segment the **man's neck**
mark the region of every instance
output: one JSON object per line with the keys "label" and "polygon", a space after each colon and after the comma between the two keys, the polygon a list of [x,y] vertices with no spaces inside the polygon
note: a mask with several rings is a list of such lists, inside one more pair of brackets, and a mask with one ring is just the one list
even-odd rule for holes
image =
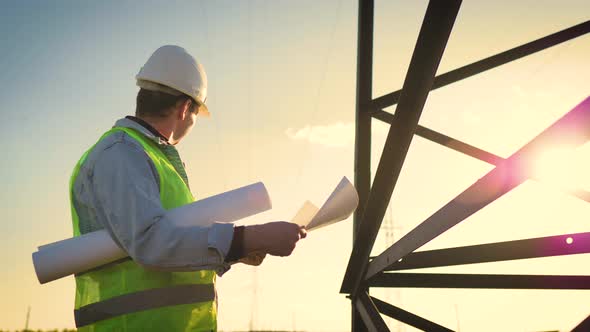
{"label": "man's neck", "polygon": [[173,129],[173,124],[172,124],[166,119],[152,118],[140,117],[141,119],[149,124],[161,134],[169,140],[172,135]]}
{"label": "man's neck", "polygon": [[170,144],[175,144],[176,142],[171,141],[173,130],[173,126],[168,119],[164,119],[148,117],[134,116],[133,115],[132,119],[138,122],[152,132],[155,136],[159,137],[165,141]]}

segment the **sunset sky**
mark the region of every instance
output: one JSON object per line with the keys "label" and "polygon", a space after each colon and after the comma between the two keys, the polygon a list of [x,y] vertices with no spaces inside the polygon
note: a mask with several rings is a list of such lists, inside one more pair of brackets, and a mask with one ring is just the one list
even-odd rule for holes
{"label": "sunset sky", "polygon": [[[239,223],[248,224],[290,219],[307,198],[320,205],[343,175],[353,179],[356,61],[357,1],[106,1],[97,2],[57,1],[0,1],[0,140],[5,143],[0,202],[2,216],[0,244],[0,329],[23,329],[28,305],[31,309],[30,328],[39,329],[73,327],[74,277],[70,277],[39,286],[30,257],[37,246],[73,236],[68,195],[68,178],[80,155],[120,118],[134,113],[136,92],[135,74],[155,49],[168,43],[183,46],[205,66],[209,80],[208,105],[212,118],[199,118],[195,129],[179,146],[195,196],[201,198],[263,180],[272,198],[274,209]],[[430,93],[420,123],[506,158],[590,95],[590,35],[584,36]],[[352,218],[308,235],[289,258],[268,257],[261,267],[235,266],[219,280],[219,330],[273,329],[319,331],[345,331],[350,329],[350,303],[339,290],[351,249]],[[561,184],[590,190],[590,143],[564,156],[542,158],[547,181],[528,181],[422,248],[427,249],[590,231],[590,204],[559,191]],[[371,294],[453,329],[464,331],[518,331],[569,330],[590,314],[590,291],[375,289]],[[438,72],[442,73],[590,19],[589,0],[503,1],[466,0],[462,5]],[[393,219],[396,239],[405,234],[492,168],[488,165],[415,136],[387,215]],[[400,89],[428,1],[376,1],[373,97]],[[433,269],[439,272],[590,275],[589,255],[570,256]],[[373,167],[377,165],[388,126],[374,119]],[[373,249],[376,255],[388,247],[381,232]],[[413,331],[388,319],[392,330]],[[554,176],[562,170],[568,178]]]}

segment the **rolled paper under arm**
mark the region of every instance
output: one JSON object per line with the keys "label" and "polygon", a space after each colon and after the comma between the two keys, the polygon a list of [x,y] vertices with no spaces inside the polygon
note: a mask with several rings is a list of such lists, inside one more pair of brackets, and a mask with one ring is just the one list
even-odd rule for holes
{"label": "rolled paper under arm", "polygon": [[233,222],[262,212],[271,209],[271,202],[267,191],[262,181],[254,184],[223,193],[219,195],[209,197],[181,207],[168,211],[167,215],[174,221],[177,226],[210,225],[216,222]]}
{"label": "rolled paper under arm", "polygon": [[126,252],[119,247],[112,239],[106,230],[100,230],[40,247],[39,251],[33,253],[33,262],[38,279],[41,284],[58,279],[62,277],[81,272],[109,263],[128,256]]}
{"label": "rolled paper under arm", "polygon": [[[106,230],[102,230],[89,233],[76,237],[40,246],[38,251],[33,253],[32,257],[35,270],[38,280],[42,284],[73,274],[83,272],[120,259],[127,257],[127,253],[116,244]],[[166,212],[179,227],[188,227],[197,225],[204,226],[209,226],[215,222],[233,222],[268,210],[272,207],[270,198],[262,181],[254,184],[216,195]]]}

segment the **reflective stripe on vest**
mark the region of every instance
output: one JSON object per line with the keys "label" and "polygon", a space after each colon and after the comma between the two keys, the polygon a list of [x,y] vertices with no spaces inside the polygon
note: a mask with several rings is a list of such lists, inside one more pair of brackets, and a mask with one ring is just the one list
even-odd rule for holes
{"label": "reflective stripe on vest", "polygon": [[[106,331],[166,331],[209,331],[217,329],[216,317],[215,272],[206,270],[187,272],[170,272],[146,270],[132,260],[124,259],[76,275],[76,303],[75,312],[76,326],[81,327],[78,332],[89,331],[95,332]],[[166,210],[192,203],[194,199],[187,185],[165,155],[153,141],[134,129],[118,127],[107,131],[98,141],[115,132],[122,131],[140,144],[155,166],[160,180],[160,198],[162,206]],[[93,145],[82,157],[76,166],[70,180],[70,187],[72,218],[75,237],[80,235],[79,219],[73,203],[73,187],[81,166],[94,147]]]}
{"label": "reflective stripe on vest", "polygon": [[81,327],[102,320],[111,318],[122,315],[160,307],[210,301],[215,300],[215,290],[213,284],[195,284],[193,285],[182,285],[164,288],[151,289],[115,297],[99,302],[90,304],[79,308],[74,311],[76,327]]}

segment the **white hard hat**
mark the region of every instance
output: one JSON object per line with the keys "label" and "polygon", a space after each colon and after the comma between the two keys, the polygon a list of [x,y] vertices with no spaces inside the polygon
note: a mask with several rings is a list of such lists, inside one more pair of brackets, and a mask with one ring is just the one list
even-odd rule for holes
{"label": "white hard hat", "polygon": [[207,77],[203,66],[194,59],[184,48],[173,45],[166,45],[157,49],[151,56],[136,76],[137,85],[145,89],[155,91],[160,91],[176,95],[183,93],[191,97],[202,105],[198,113],[203,112],[205,116],[210,114],[205,103],[207,95]]}

